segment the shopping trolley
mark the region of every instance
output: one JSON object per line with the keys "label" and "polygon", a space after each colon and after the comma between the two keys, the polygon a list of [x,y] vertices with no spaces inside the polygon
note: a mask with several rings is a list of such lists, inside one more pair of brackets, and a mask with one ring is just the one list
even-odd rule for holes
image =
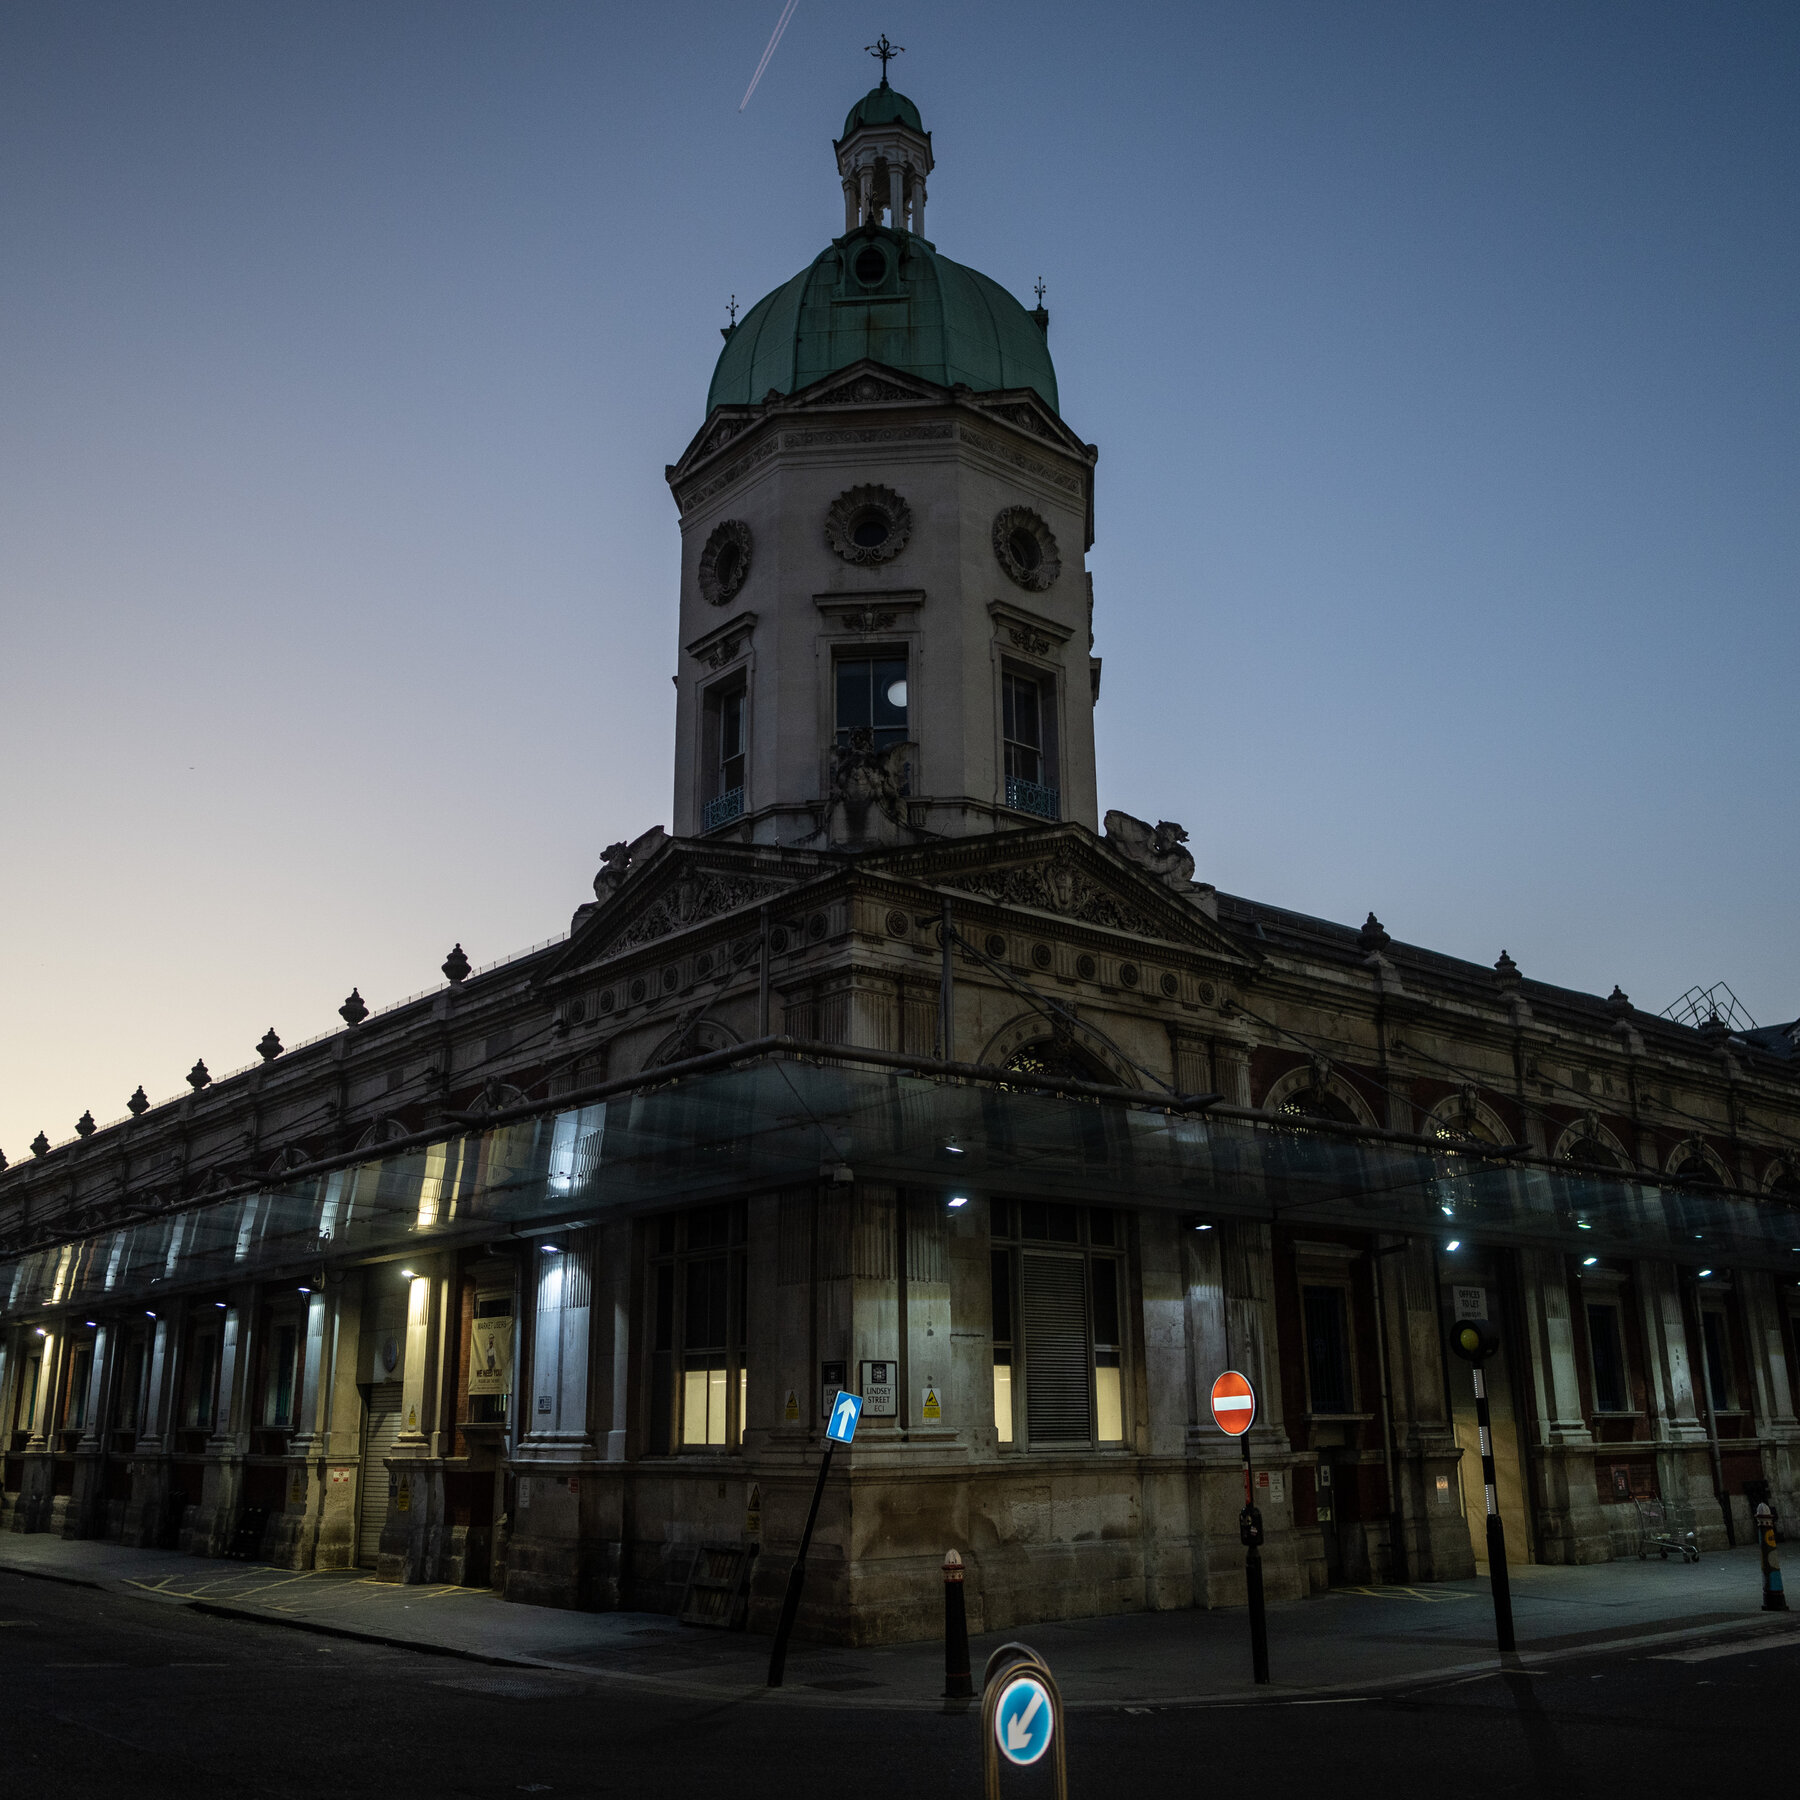
{"label": "shopping trolley", "polygon": [[1671,1553],[1679,1554],[1686,1563],[1697,1563],[1700,1555],[1696,1534],[1692,1529],[1679,1536],[1663,1502],[1656,1500],[1636,1499],[1634,1503],[1637,1526],[1637,1557],[1645,1561],[1650,1551],[1655,1550],[1661,1560],[1666,1560]]}

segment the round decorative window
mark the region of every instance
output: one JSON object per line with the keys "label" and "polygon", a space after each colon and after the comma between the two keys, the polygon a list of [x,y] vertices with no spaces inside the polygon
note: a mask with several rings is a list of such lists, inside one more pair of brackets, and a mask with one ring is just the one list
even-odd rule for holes
{"label": "round decorative window", "polygon": [[876,244],[870,243],[859,252],[852,265],[854,276],[859,283],[866,287],[878,287],[888,274],[888,257]]}
{"label": "round decorative window", "polygon": [[1029,508],[1016,506],[1003,509],[996,515],[992,528],[992,541],[996,557],[1009,579],[1026,590],[1040,592],[1053,585],[1061,571],[1060,556],[1055,538],[1044,520]]}
{"label": "round decorative window", "polygon": [[611,1013],[615,1006],[615,996],[613,990],[607,989],[600,993],[598,1001],[599,1010],[603,1013]]}
{"label": "round decorative window", "polygon": [[1134,963],[1126,962],[1121,965],[1119,971],[1119,981],[1128,988],[1134,988],[1139,984],[1140,974],[1138,967]]}
{"label": "round decorative window", "polygon": [[728,520],[717,526],[709,536],[701,554],[698,577],[703,596],[714,606],[723,606],[733,600],[742,588],[749,572],[752,543],[750,527],[741,520]]}
{"label": "round decorative window", "polygon": [[1007,940],[1001,933],[989,933],[986,939],[986,948],[989,955],[997,960],[1005,956],[1007,948]]}
{"label": "round decorative window", "polygon": [[1096,976],[1097,966],[1094,956],[1084,953],[1077,957],[1076,965],[1077,975],[1084,980],[1092,980]]}
{"label": "round decorative window", "polygon": [[629,990],[630,1001],[634,1004],[642,1002],[645,998],[647,993],[647,982],[642,976],[632,979]]}
{"label": "round decorative window", "polygon": [[696,958],[695,967],[696,978],[703,979],[709,978],[713,971],[713,956],[709,953],[703,953]]}
{"label": "round decorative window", "polygon": [[1165,972],[1160,979],[1161,990],[1165,997],[1174,998],[1178,991],[1178,981],[1176,976],[1172,973]]}
{"label": "round decorative window", "polygon": [[665,991],[672,992],[680,985],[680,972],[677,966],[668,966],[662,973],[662,985]]}
{"label": "round decorative window", "polygon": [[892,910],[887,914],[886,925],[888,932],[895,937],[904,937],[908,931],[908,919],[904,911]]}
{"label": "round decorative window", "polygon": [[1044,943],[1039,943],[1034,946],[1031,953],[1031,959],[1034,966],[1041,970],[1046,970],[1051,967],[1053,959],[1053,953],[1050,946]]}
{"label": "round decorative window", "polygon": [[808,937],[816,941],[823,938],[826,934],[827,928],[827,919],[823,913],[815,913],[807,919],[806,929]]}
{"label": "round decorative window", "polygon": [[825,519],[825,537],[830,548],[847,563],[868,566],[891,560],[903,551],[912,530],[912,514],[906,501],[889,487],[867,484],[847,490],[834,501]]}
{"label": "round decorative window", "polygon": [[1196,991],[1199,1002],[1206,1006],[1213,1006],[1217,997],[1217,992],[1212,982],[1203,980],[1199,983]]}
{"label": "round decorative window", "polygon": [[586,1003],[584,998],[576,997],[569,1002],[566,1009],[566,1017],[572,1024],[580,1024],[586,1019]]}

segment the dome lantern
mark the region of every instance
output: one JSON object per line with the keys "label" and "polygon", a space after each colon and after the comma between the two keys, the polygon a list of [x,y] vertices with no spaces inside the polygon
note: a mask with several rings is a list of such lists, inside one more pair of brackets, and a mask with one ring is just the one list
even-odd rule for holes
{"label": "dome lantern", "polygon": [[889,86],[886,63],[902,52],[882,35],[868,52],[882,61],[882,80],[848,113],[842,138],[834,145],[844,198],[846,234],[865,224],[886,224],[893,230],[923,235],[927,177],[933,168],[930,134],[924,130],[917,106]]}

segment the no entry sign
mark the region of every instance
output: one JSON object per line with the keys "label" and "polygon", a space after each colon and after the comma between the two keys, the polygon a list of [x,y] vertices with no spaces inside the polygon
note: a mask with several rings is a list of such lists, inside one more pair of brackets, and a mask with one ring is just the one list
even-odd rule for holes
{"label": "no entry sign", "polygon": [[1213,1416],[1220,1429],[1231,1437],[1240,1438],[1250,1430],[1255,1418],[1256,1402],[1253,1387],[1247,1378],[1236,1371],[1228,1370],[1216,1379],[1211,1390],[1210,1403]]}

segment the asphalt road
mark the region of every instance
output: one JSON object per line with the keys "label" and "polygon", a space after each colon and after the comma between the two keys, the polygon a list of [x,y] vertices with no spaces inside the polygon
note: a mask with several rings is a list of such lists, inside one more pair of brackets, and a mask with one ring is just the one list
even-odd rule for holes
{"label": "asphalt road", "polygon": [[[213,1796],[306,1796],[308,1800],[494,1800],[514,1796],[742,1796],[749,1800],[876,1800],[981,1794],[977,1716],[780,1698],[699,1699],[582,1676],[495,1667],[198,1613],[182,1607],[0,1573],[0,1795],[6,1800],[213,1800]],[[1241,1794],[1253,1800],[1401,1793],[1434,1799],[1597,1792],[1645,1797],[1792,1792],[1800,1765],[1800,1630],[1776,1643],[1730,1638],[1679,1647],[1595,1654],[1530,1673],[1508,1672],[1333,1701],[1273,1700],[1192,1708],[1075,1710],[1067,1723],[1071,1796]],[[1005,1792],[1025,1800],[1050,1792],[1045,1768],[1008,1778]]]}

